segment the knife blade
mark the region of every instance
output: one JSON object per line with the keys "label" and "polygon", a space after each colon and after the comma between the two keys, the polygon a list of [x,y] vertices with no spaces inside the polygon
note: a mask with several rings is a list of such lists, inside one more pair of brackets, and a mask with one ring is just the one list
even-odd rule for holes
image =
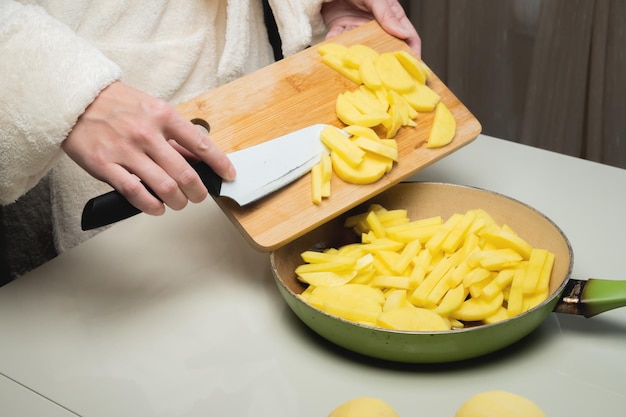
{"label": "knife blade", "polygon": [[[227,154],[237,170],[237,178],[232,181],[224,181],[204,162],[196,162],[191,164],[198,174],[210,194],[215,197],[229,197],[242,206],[255,201],[289,184],[308,172],[320,160],[323,153],[328,151],[320,139],[321,132],[326,124],[315,124],[262,143]],[[117,191],[113,190],[89,200],[84,207],[81,220],[81,230],[89,230],[112,224],[135,215],[141,212]],[[154,196],[159,198],[150,188],[145,186]]]}

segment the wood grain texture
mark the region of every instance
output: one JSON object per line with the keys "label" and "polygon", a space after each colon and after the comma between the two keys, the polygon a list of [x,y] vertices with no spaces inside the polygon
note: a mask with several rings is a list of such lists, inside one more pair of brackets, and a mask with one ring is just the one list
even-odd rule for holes
{"label": "wood grain texture", "polygon": [[[322,63],[315,46],[181,104],[178,108],[189,119],[199,118],[209,122],[211,139],[223,150],[228,153],[260,143],[315,123],[325,123],[343,127],[335,114],[335,101],[338,93],[358,88],[355,84]],[[312,204],[310,174],[306,175],[280,190],[258,201],[242,207],[228,198],[216,198],[216,202],[234,224],[257,250],[266,252],[276,249],[366,200],[400,182],[404,179],[474,140],[481,131],[481,124],[443,83],[433,74],[428,85],[439,94],[458,122],[456,135],[451,144],[437,149],[427,149],[425,145],[432,121],[433,113],[423,113],[418,116],[416,127],[402,127],[396,137],[399,150],[399,161],[390,172],[374,184],[364,185],[347,184],[334,175],[331,182],[332,194],[319,205]],[[345,33],[331,41],[349,46],[358,43],[367,45],[380,52],[400,50],[410,51],[406,44],[384,32],[375,21]]]}

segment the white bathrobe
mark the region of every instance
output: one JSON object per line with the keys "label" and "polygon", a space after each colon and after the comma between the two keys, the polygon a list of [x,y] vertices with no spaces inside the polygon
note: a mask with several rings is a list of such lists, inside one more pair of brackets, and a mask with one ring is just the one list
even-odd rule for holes
{"label": "white bathrobe", "polygon": [[[60,147],[81,114],[103,88],[118,79],[175,105],[272,62],[273,56],[264,22],[261,0],[114,0],[92,1],[62,0],[0,0],[0,204],[5,205],[16,201],[45,177],[49,180],[51,213],[57,252],[62,252],[82,242],[93,234],[81,231],[80,220],[83,205],[89,198],[110,190],[109,186],[92,178],[65,155]],[[294,54],[319,39],[325,30],[320,14],[321,0],[269,0],[279,30],[284,56]]]}

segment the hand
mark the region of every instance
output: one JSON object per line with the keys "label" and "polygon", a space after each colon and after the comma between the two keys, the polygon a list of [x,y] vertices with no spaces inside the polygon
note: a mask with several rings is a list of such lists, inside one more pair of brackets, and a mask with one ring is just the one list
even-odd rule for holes
{"label": "hand", "polygon": [[[86,171],[97,179],[107,182],[139,209],[151,215],[164,214],[165,204],[175,210],[183,209],[189,201],[196,203],[205,199],[208,193],[196,172],[184,157],[194,157],[202,160],[211,166],[217,174],[230,181],[235,177],[235,170],[228,157],[211,142],[209,138],[165,101],[153,97],[120,82],[115,82],[103,90],[81,116],[75,126],[62,144],[63,150]],[[161,198],[163,203],[151,195],[139,181],[140,179]]]}
{"label": "hand", "polygon": [[417,56],[421,57],[421,40],[415,28],[406,15],[404,10],[397,0],[333,0],[322,5],[322,15],[325,23],[329,29],[327,39],[336,36],[345,31],[362,25],[375,19],[385,31],[394,36],[405,41]]}

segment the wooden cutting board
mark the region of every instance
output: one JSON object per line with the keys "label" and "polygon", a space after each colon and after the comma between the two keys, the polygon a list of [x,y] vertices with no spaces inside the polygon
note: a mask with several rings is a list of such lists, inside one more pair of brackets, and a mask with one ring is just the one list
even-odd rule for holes
{"label": "wooden cutting board", "polygon": [[[197,118],[204,120],[210,124],[210,138],[226,153],[254,145],[315,123],[325,123],[343,127],[335,114],[335,100],[339,93],[358,88],[355,84],[322,63],[315,46],[208,92],[179,106],[179,110],[191,120]],[[396,136],[399,150],[399,161],[392,170],[376,183],[368,185],[351,185],[334,176],[331,183],[331,196],[318,205],[312,203],[310,173],[280,190],[254,203],[242,207],[228,198],[216,198],[217,203],[253,246],[260,251],[272,251],[396,184],[418,171],[474,140],[481,131],[481,125],[468,110],[434,74],[429,81],[429,86],[440,95],[458,122],[456,135],[451,144],[437,149],[426,149],[425,144],[430,130],[433,113],[422,113],[417,117],[417,127],[402,127]],[[365,44],[380,52],[410,50],[405,43],[387,34],[375,21],[341,35],[329,41],[349,46],[355,44]]]}

